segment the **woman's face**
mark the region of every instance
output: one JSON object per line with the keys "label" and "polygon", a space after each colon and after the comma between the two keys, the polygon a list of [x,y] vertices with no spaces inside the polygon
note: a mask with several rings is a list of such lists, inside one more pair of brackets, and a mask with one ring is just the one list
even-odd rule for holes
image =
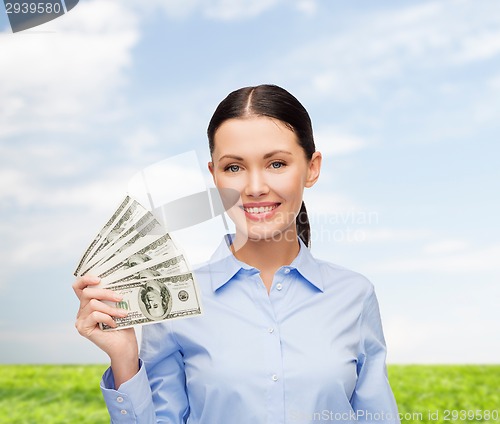
{"label": "woman's face", "polygon": [[315,153],[310,161],[306,158],[304,150],[298,143],[295,133],[278,120],[265,117],[253,117],[242,119],[228,119],[216,131],[214,141],[213,162],[209,163],[209,169],[213,176],[215,185],[220,189],[235,189],[240,195],[239,201],[227,212],[235,223],[238,235],[254,240],[268,239],[282,237],[290,237],[290,241],[296,241],[295,219],[300,209],[304,187],[311,187],[318,179],[321,162],[320,152]]}

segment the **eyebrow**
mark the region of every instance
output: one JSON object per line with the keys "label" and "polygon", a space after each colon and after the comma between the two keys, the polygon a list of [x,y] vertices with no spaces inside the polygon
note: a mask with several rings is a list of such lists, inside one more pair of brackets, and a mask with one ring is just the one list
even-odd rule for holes
{"label": "eyebrow", "polygon": [[[288,151],[284,150],[275,150],[264,155],[262,159],[267,159],[277,154],[283,154],[292,155],[292,153]],[[228,159],[232,159],[241,161],[245,160],[242,157],[230,154],[221,157],[219,160]]]}

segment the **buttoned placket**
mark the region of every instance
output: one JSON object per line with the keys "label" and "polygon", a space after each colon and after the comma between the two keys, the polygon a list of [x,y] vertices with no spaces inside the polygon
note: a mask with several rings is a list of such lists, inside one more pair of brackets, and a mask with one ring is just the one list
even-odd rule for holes
{"label": "buttoned placket", "polygon": [[285,424],[284,386],[283,361],[279,319],[279,311],[284,307],[286,294],[289,281],[285,281],[290,273],[290,268],[281,268],[276,273],[273,279],[270,292],[268,294],[259,274],[254,274],[255,284],[255,300],[260,308],[264,313],[264,317],[267,325],[263,327],[263,331],[265,331],[269,340],[267,349],[269,362],[268,375],[269,382],[268,399],[267,409],[269,414],[269,421],[278,424]]}
{"label": "buttoned placket", "polygon": [[[126,403],[124,397],[120,395],[116,397],[117,406],[119,410],[119,413],[124,417],[129,415],[127,408],[128,407],[123,404]],[[130,415],[127,419],[127,423],[130,418],[131,418]]]}

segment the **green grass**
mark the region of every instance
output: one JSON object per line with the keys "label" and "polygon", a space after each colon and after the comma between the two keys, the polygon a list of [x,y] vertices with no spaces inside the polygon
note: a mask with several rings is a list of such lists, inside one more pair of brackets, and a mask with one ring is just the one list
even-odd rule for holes
{"label": "green grass", "polygon": [[101,365],[76,366],[72,365],[44,365],[40,366],[24,365],[1,365],[0,370],[0,424],[63,424],[67,423],[90,424],[109,423],[109,417],[99,389],[100,378],[106,367]]}
{"label": "green grass", "polygon": [[[478,422],[491,423],[500,423],[500,418],[494,419],[478,419],[486,411],[495,411],[500,417],[500,365],[434,365],[430,366],[418,365],[391,365],[389,369],[389,377],[398,405],[399,413],[414,415],[415,419],[401,420],[406,423],[474,423]],[[460,416],[462,410],[472,415],[475,419],[454,419],[451,411],[455,411]],[[429,412],[434,413],[429,418]]]}
{"label": "green grass", "polygon": [[[87,424],[109,423],[109,418],[99,388],[100,378],[106,367],[102,365],[70,366],[62,366],[0,365],[0,424],[64,424],[68,423]],[[490,366],[451,366],[433,365],[429,366],[417,365],[413,366],[393,365],[388,367],[390,380],[401,414],[407,414],[412,419],[403,419],[402,423],[442,423],[446,424],[482,422],[487,423],[500,423],[500,419],[478,420],[452,420],[452,412],[445,421],[447,411],[497,411],[500,416],[500,365]]]}

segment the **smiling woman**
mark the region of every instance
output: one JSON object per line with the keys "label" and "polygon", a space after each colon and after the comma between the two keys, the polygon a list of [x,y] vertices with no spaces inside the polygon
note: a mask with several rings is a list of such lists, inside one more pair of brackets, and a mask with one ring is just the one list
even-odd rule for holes
{"label": "smiling woman", "polygon": [[[266,117],[252,117],[245,119],[231,119],[223,123],[217,131],[217,142],[212,154],[213,161],[208,165],[216,186],[223,189],[230,188],[240,193],[240,201],[228,210],[229,215],[236,225],[236,236],[233,243],[233,249],[236,257],[245,261],[245,252],[255,249],[254,244],[272,239],[273,244],[266,243],[265,246],[272,246],[273,250],[287,247],[291,240],[298,250],[296,219],[301,208],[304,187],[311,187],[319,177],[321,158],[320,152],[315,152],[312,159],[308,160],[296,140],[295,134],[280,121]],[[299,250],[289,252],[293,256],[289,262],[296,256]],[[305,244],[309,243],[308,236],[303,234]],[[270,287],[270,282],[265,286]]]}
{"label": "smiling woman", "polygon": [[[386,350],[377,301],[372,284],[362,276],[345,268],[314,258],[309,251],[310,235],[307,213],[302,198],[304,189],[312,187],[320,176],[321,154],[315,150],[311,121],[307,112],[297,99],[285,90],[272,84],[237,90],[224,99],[216,110],[207,130],[211,156],[208,168],[224,199],[224,192],[239,193],[239,200],[225,199],[233,205],[227,212],[235,223],[236,233],[227,235],[210,260],[196,270],[204,306],[204,315],[195,318],[164,322],[144,328],[140,356],[133,329],[102,333],[98,322],[114,323],[111,317],[122,313],[104,304],[101,300],[114,300],[112,291],[92,287],[99,282],[88,275],[78,279],[73,286],[81,303],[76,325],[80,332],[110,355],[111,365],[103,377],[101,387],[113,422],[215,424],[237,423],[242,424],[312,422],[319,416],[341,417],[342,422],[373,421],[398,424],[397,408],[387,377],[385,361]],[[143,301],[160,310],[159,296],[149,296]]]}

